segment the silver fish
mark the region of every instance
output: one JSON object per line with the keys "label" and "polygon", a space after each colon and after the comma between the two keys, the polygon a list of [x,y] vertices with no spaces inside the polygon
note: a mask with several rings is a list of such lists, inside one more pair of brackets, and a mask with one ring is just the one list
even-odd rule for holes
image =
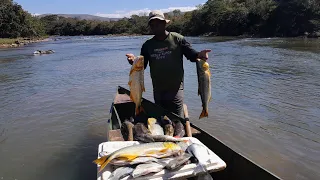
{"label": "silver fish", "polygon": [[169,162],[165,167],[170,170],[172,170],[176,169],[187,162],[187,161],[193,156],[187,153],[185,153],[181,155],[175,158],[174,158],[171,160]]}
{"label": "silver fish", "polygon": [[154,142],[179,142],[184,141],[178,138],[173,137],[169,135],[152,135],[148,129],[141,123],[136,123],[138,124],[134,125],[133,130],[134,140],[138,141],[147,142],[145,143]]}
{"label": "silver fish", "polygon": [[112,172],[112,173],[109,178],[109,180],[118,180],[123,178],[131,174],[134,170],[134,168],[128,167],[120,167],[118,168]]}
{"label": "silver fish", "polygon": [[211,162],[209,158],[210,154],[208,150],[205,146],[195,143],[190,144],[186,150],[187,152],[197,158],[198,162],[198,167],[195,171],[196,174],[202,172],[206,172],[207,174],[206,165]]}
{"label": "silver fish", "polygon": [[203,118],[204,117],[208,117],[208,105],[211,99],[211,75],[209,67],[209,65],[206,61],[199,59],[196,63],[197,68],[198,84],[198,95],[202,96],[201,97],[202,105],[202,111],[199,117],[199,119]]}
{"label": "silver fish", "polygon": [[165,165],[157,163],[152,162],[152,163],[141,164],[137,166],[134,170],[131,175],[132,175],[133,178],[136,178],[141,176],[146,175],[150,173],[156,173],[162,171],[165,166]]}
{"label": "silver fish", "polygon": [[185,133],[185,129],[182,123],[180,122],[182,121],[177,121],[179,122],[174,123],[174,136],[177,137],[181,137],[179,138],[184,137]]}
{"label": "silver fish", "polygon": [[134,125],[133,130],[133,134],[135,142],[136,141],[140,141],[148,143],[150,142],[154,142],[154,140],[151,136],[151,133],[143,123],[136,123],[138,124]]}

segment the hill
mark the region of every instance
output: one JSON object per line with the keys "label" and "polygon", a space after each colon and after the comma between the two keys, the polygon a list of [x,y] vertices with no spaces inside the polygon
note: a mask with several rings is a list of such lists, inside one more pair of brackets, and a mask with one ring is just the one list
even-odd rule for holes
{"label": "hill", "polygon": [[97,16],[86,14],[41,14],[43,15],[39,15],[39,17],[42,17],[50,15],[56,15],[67,18],[75,18],[81,20],[90,20],[107,21],[116,21],[120,19],[121,18],[109,18],[105,17]]}

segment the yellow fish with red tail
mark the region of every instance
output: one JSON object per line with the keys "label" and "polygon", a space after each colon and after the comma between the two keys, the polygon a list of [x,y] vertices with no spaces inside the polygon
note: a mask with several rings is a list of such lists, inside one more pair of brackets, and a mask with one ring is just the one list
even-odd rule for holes
{"label": "yellow fish with red tail", "polygon": [[134,102],[136,106],[135,109],[135,114],[137,115],[144,110],[142,109],[141,105],[142,97],[142,93],[145,92],[144,79],[144,57],[142,56],[137,56],[133,62],[129,75],[129,80],[128,84],[130,88],[130,99]]}

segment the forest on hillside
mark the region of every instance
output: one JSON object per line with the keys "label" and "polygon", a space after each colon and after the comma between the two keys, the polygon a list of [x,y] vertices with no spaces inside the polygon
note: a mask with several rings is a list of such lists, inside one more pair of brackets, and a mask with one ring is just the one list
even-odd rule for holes
{"label": "forest on hillside", "polygon": [[[190,36],[206,35],[219,36],[238,36],[242,35],[260,37],[294,37],[304,35],[306,32],[312,34],[320,34],[320,0],[209,0],[203,5],[199,5],[196,10],[188,12],[182,12],[178,10],[164,14],[171,21],[166,29]],[[33,16],[22,8],[23,7],[12,0],[0,0],[0,38],[34,37],[38,37],[46,35],[59,35],[63,36],[70,35],[97,35],[120,34],[149,34],[147,22],[147,14],[144,16],[133,15],[129,18],[125,18],[115,21],[80,20],[75,18],[67,18],[54,15],[50,15],[42,17]]]}

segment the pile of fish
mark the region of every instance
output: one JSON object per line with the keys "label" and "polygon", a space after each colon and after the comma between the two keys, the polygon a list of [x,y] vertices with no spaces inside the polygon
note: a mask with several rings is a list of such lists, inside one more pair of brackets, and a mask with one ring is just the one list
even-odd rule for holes
{"label": "pile of fish", "polygon": [[203,172],[208,177],[212,179],[208,172],[206,170],[205,166],[209,163],[208,158],[209,153],[206,147],[202,145],[198,144],[192,142],[187,140],[176,142],[158,142],[144,143],[125,147],[115,151],[111,153],[105,152],[100,153],[100,157],[93,162],[100,165],[99,173],[109,164],[111,165],[113,170],[111,175],[110,175],[109,179],[113,180],[120,179],[128,177],[131,178],[135,178],[150,174],[159,172],[165,169],[169,171],[174,171],[183,166],[190,163],[194,163],[198,164],[197,169],[193,172],[196,174]]}
{"label": "pile of fish", "polygon": [[136,122],[131,116],[130,120],[126,120],[122,123],[121,130],[124,140],[133,140],[142,142],[146,143],[151,142],[178,142],[182,140],[180,138],[185,136],[185,128],[183,124],[179,121],[175,122],[173,122],[166,116],[162,116],[162,117],[158,119],[154,118],[149,118],[146,120],[147,122],[146,126],[145,124],[141,122]]}

